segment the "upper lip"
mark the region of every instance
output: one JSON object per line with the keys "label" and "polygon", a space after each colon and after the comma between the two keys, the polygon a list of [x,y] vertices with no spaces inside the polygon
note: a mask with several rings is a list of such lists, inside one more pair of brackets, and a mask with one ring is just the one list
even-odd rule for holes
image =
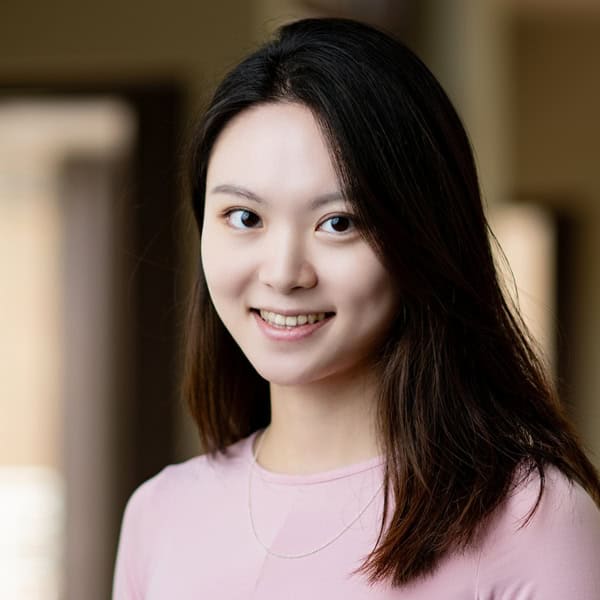
{"label": "upper lip", "polygon": [[334,314],[333,311],[319,310],[309,309],[311,310],[303,309],[278,309],[267,307],[254,307],[253,310],[272,312],[272,313],[279,314],[285,316],[289,316],[304,315],[324,313],[327,314]]}

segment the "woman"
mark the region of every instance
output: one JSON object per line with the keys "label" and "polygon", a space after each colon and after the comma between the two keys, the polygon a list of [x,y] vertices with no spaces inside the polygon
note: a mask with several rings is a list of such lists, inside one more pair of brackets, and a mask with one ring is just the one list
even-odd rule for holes
{"label": "woman", "polygon": [[126,508],[115,575],[114,598],[264,598],[535,599],[600,599],[600,485],[597,474],[581,449],[519,319],[508,307],[495,272],[471,148],[455,110],[429,70],[404,45],[365,25],[342,19],[306,19],[283,27],[275,38],[236,66],[221,83],[198,129],[192,152],[193,209],[201,237],[201,270],[190,315],[185,388],[206,454],[166,469],[137,490]]}

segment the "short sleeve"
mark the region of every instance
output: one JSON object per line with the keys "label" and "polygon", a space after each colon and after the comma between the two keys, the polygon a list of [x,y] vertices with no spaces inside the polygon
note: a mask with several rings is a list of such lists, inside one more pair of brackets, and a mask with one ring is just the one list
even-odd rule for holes
{"label": "short sleeve", "polygon": [[533,478],[508,501],[486,541],[479,564],[478,600],[600,600],[600,511],[590,497],[578,484],[569,482],[557,469],[549,468],[543,497],[533,516],[526,525],[524,520],[535,503],[539,486],[539,478]]}
{"label": "short sleeve", "polygon": [[144,571],[148,558],[149,545],[147,537],[149,533],[148,522],[151,511],[152,497],[155,480],[151,479],[138,487],[128,501],[123,516],[116,559],[113,581],[112,600],[143,600]]}

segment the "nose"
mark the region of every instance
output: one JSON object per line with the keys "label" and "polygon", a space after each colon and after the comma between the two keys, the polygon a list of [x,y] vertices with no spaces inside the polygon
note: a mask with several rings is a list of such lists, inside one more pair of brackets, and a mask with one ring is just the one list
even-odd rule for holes
{"label": "nose", "polygon": [[281,293],[287,293],[298,288],[310,288],[315,286],[317,282],[317,274],[314,266],[308,256],[302,241],[289,234],[264,246],[264,252],[259,270],[258,278],[261,283],[268,286]]}

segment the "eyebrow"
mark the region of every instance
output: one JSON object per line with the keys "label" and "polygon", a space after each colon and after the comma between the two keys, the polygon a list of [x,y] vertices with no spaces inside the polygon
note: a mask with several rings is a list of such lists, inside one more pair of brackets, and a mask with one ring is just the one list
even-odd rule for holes
{"label": "eyebrow", "polygon": [[[259,204],[268,204],[265,200],[249,190],[240,186],[228,184],[222,184],[213,188],[210,193],[214,194],[219,193],[229,194],[241,197]],[[345,201],[343,194],[339,191],[319,195],[311,202],[310,209],[316,209],[326,204],[341,200]]]}

